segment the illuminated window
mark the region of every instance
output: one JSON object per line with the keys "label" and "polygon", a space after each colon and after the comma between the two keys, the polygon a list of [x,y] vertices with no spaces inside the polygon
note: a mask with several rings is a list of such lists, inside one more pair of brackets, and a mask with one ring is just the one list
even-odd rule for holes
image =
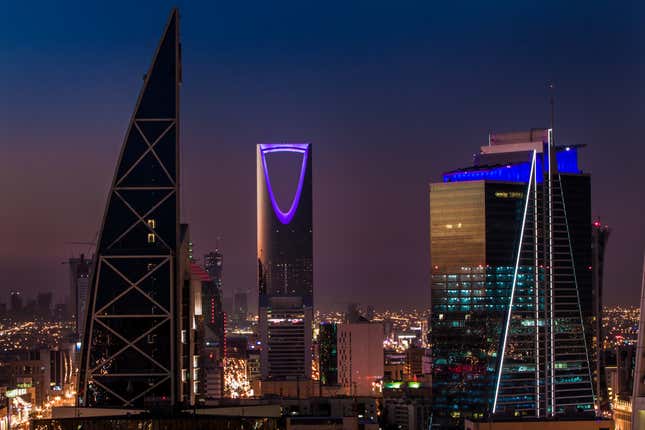
{"label": "illuminated window", "polygon": [[150,244],[152,244],[156,242],[156,238],[154,233],[148,233],[147,238],[147,242]]}
{"label": "illuminated window", "polygon": [[157,228],[156,227],[156,220],[154,219],[148,219],[147,222],[148,226],[153,229]]}

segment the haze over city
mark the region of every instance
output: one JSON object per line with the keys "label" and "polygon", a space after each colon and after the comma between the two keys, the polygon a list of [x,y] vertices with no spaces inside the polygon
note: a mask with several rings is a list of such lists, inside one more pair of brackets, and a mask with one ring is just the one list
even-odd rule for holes
{"label": "haze over city", "polygon": [[[486,142],[490,131],[510,131],[549,126],[548,81],[555,82],[557,143],[588,145],[581,152],[581,169],[592,174],[592,213],[612,228],[605,266],[606,304],[637,303],[645,230],[641,219],[645,208],[642,189],[644,66],[643,3],[553,2],[504,2],[493,9],[484,3],[343,3],[179,3],[183,19],[182,154],[182,220],[190,222],[197,257],[214,247],[219,236],[225,257],[224,290],[249,289],[251,301],[256,300],[256,210],[255,143],[305,140],[314,144],[315,300],[320,308],[340,308],[351,300],[386,307],[426,307],[429,296],[428,183],[440,181],[442,172],[469,165],[474,151]],[[108,5],[63,3],[41,4],[35,11],[27,2],[6,3],[0,22],[0,94],[0,195],[3,201],[0,256],[0,301],[5,301],[11,288],[20,288],[29,296],[50,289],[62,300],[68,284],[66,259],[89,248],[67,242],[95,242],[114,167],[136,95],[156,42],[155,38],[171,4],[167,2],[112,2]],[[392,288],[397,290],[396,303],[391,300]]]}

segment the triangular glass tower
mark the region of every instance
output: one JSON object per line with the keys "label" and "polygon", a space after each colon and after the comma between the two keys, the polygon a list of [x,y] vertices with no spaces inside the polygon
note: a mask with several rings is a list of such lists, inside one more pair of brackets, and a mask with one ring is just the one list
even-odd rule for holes
{"label": "triangular glass tower", "polygon": [[578,146],[555,146],[552,129],[533,129],[526,131],[490,134],[488,144],[481,147],[471,166],[444,173],[443,183],[430,184],[430,221],[432,269],[431,307],[429,341],[433,352],[433,422],[444,428],[463,428],[465,419],[492,420],[514,418],[539,419],[551,417],[594,416],[594,356],[588,347],[599,334],[594,328],[591,238],[591,178],[578,167]]}
{"label": "triangular glass tower", "polygon": [[91,283],[80,367],[79,390],[79,405],[86,407],[117,407],[134,408],[154,404],[175,404],[177,400],[179,341],[177,316],[180,301],[179,244],[179,114],[180,54],[178,12],[175,8],[171,13],[143,84],[118,160],[97,245],[96,265]]}
{"label": "triangular glass tower", "polygon": [[549,129],[549,142],[543,155],[533,151],[529,178],[525,195],[521,234],[519,239],[509,301],[498,354],[497,373],[492,413],[511,411],[518,416],[545,417],[583,411],[593,411],[594,395],[588,346],[589,334],[585,332],[585,319],[583,315],[577,267],[575,263],[566,204],[565,190],[552,153],[551,134]]}

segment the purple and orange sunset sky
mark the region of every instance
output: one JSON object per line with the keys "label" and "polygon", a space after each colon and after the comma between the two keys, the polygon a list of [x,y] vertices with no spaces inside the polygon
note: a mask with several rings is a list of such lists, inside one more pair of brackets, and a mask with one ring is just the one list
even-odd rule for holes
{"label": "purple and orange sunset sky", "polygon": [[427,307],[429,295],[428,183],[441,180],[441,172],[468,165],[491,131],[510,131],[549,126],[548,80],[556,84],[556,134],[559,144],[587,144],[581,152],[581,168],[592,175],[593,213],[612,228],[606,263],[606,304],[637,304],[645,241],[645,186],[643,162],[645,155],[645,3],[546,0],[522,2],[192,2],[188,1],[5,3],[0,21],[0,302],[7,302],[10,289],[21,289],[30,297],[41,291],[54,290],[57,302],[64,300],[69,282],[65,260],[89,247],[68,243],[95,241],[119,150],[145,73],[171,7],[180,7],[184,83],[181,92],[182,219],[190,224],[197,257],[214,248],[219,236],[225,256],[224,291],[249,290],[256,301],[256,144],[264,142],[309,142],[313,143],[315,270],[315,306],[340,307],[351,301],[383,307]]}

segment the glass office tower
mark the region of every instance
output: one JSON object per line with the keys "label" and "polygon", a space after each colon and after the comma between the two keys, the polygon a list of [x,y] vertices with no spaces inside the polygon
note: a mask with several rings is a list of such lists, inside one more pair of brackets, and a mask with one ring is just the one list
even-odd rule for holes
{"label": "glass office tower", "polygon": [[[313,282],[312,184],[312,144],[285,144],[261,144],[257,146],[257,206],[259,317],[259,332],[262,345],[261,356],[262,379],[287,380],[310,379],[312,366]],[[271,153],[286,152],[301,158],[298,182],[295,193],[287,211],[283,211],[279,205],[271,183],[268,166]]]}
{"label": "glass office tower", "polygon": [[590,345],[593,328],[591,253],[590,181],[577,167],[577,147],[556,147],[552,143],[550,130],[533,130],[529,132],[492,135],[489,145],[482,147],[473,166],[444,174],[444,182],[430,185],[430,221],[432,269],[430,339],[433,355],[433,422],[445,427],[463,427],[463,418],[480,419],[489,416],[543,417],[589,411],[593,413],[594,399]]}
{"label": "glass office tower", "polygon": [[175,405],[185,401],[188,368],[184,365],[189,356],[187,304],[184,276],[187,230],[181,231],[179,221],[179,108],[180,60],[178,11],[174,9],[170,16],[144,81],[118,160],[98,241],[88,302],[79,379],[79,405],[87,407],[139,408],[150,405]]}

